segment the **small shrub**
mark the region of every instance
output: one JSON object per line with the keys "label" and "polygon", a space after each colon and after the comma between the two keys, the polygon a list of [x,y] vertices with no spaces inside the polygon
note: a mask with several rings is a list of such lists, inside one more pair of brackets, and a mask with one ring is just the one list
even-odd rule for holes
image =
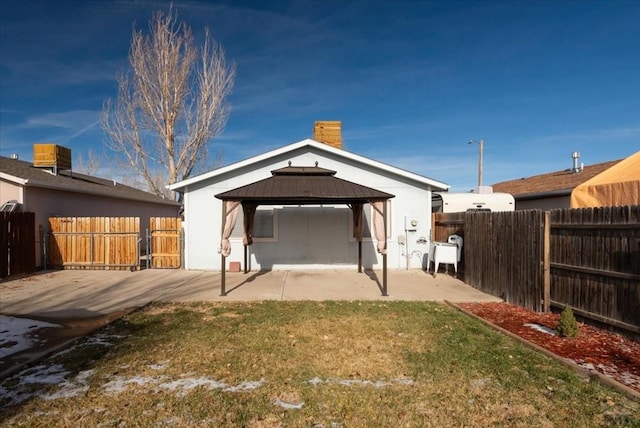
{"label": "small shrub", "polygon": [[561,313],[558,325],[557,330],[561,336],[566,337],[574,337],[578,336],[579,331],[579,327],[572,310],[570,306],[566,306]]}

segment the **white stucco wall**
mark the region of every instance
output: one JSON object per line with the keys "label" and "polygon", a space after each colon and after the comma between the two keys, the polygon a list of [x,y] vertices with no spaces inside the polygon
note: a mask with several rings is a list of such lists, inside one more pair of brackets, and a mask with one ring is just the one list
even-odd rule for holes
{"label": "white stucco wall", "polygon": [[[404,216],[414,216],[419,220],[416,232],[410,232],[407,240],[410,252],[409,262],[410,268],[419,268],[426,265],[430,234],[431,190],[428,185],[331,153],[318,150],[312,147],[303,148],[232,171],[188,186],[185,193],[185,268],[191,269],[220,270],[221,258],[218,252],[220,243],[222,202],[213,195],[270,177],[272,170],[284,167],[291,161],[293,166],[313,166],[317,160],[320,167],[337,171],[336,177],[350,181],[395,195],[390,204],[390,237],[388,241],[388,268],[406,268],[406,258],[399,249],[397,236],[404,233]],[[276,207],[277,233],[275,242],[255,242],[250,248],[250,268],[254,270],[269,269],[350,268],[357,266],[357,243],[352,239],[350,210],[345,206],[311,206],[293,207]],[[365,268],[382,268],[382,258],[375,250],[376,239],[363,241],[363,261]],[[243,261],[243,246],[240,238],[231,238],[232,252],[227,261]],[[425,238],[425,243],[417,243],[420,237]]]}

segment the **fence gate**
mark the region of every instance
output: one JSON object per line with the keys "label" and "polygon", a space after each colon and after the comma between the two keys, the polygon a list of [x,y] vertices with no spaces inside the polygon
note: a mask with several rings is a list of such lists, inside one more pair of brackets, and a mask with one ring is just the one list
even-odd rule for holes
{"label": "fence gate", "polygon": [[135,270],[139,268],[140,252],[140,217],[50,217],[49,222],[50,229],[49,238],[49,243],[46,249],[48,265],[68,269],[90,269]]}
{"label": "fence gate", "polygon": [[36,270],[35,249],[35,214],[32,212],[0,212],[0,278],[18,274],[34,272]]}
{"label": "fence gate", "polygon": [[149,257],[147,257],[147,268],[168,269],[176,269],[182,267],[182,221],[180,218],[162,217],[150,217],[150,228],[147,232],[147,240],[149,252]]}

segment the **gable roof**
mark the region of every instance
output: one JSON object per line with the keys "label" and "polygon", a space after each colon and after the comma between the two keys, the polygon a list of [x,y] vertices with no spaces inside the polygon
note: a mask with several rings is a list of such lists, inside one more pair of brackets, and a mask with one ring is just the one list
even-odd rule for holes
{"label": "gable roof", "polygon": [[180,206],[178,202],[162,198],[150,193],[114,181],[69,171],[59,171],[56,176],[45,169],[33,167],[31,163],[19,160],[0,156],[0,178],[26,187],[39,187],[77,193],[81,193],[105,197],[132,200],[151,203]]}
{"label": "gable roof", "polygon": [[348,203],[365,203],[376,200],[386,200],[394,197],[394,195],[342,179],[334,177],[336,171],[326,169],[318,167],[301,167],[290,166],[272,171],[271,177],[215,195],[216,198],[223,200],[239,200],[262,204],[308,204],[323,203],[327,204]]}
{"label": "gable roof", "polygon": [[445,183],[414,173],[341,149],[335,148],[326,144],[310,139],[306,139],[264,153],[209,172],[204,174],[181,181],[168,186],[169,190],[180,191],[190,185],[219,176],[243,167],[249,166],[253,164],[303,148],[307,147],[330,153],[331,154],[379,169],[435,188],[445,190],[451,187]]}
{"label": "gable roof", "polygon": [[622,160],[615,160],[592,165],[585,166],[581,172],[575,173],[570,169],[548,173],[497,183],[493,185],[493,192],[499,192],[510,193],[517,199],[522,199],[549,196],[560,196],[569,195],[574,188],[616,164]]}

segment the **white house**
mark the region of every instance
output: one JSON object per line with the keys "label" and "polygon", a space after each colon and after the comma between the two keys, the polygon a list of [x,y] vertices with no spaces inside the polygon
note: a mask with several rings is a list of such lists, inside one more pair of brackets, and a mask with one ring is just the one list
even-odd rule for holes
{"label": "white house", "polygon": [[[228,263],[225,268],[242,266],[246,270],[349,268],[355,269],[359,262],[358,242],[354,236],[353,211],[345,204],[337,204],[332,199],[304,200],[292,205],[285,200],[273,200],[268,204],[260,203],[255,214],[253,233],[253,244],[247,247],[247,265],[244,265],[243,224],[242,209],[230,238],[231,252],[225,259],[220,256],[222,221],[227,212],[220,197],[240,188],[261,182],[264,189],[269,187],[268,179],[273,176],[272,171],[284,171],[288,169],[325,171],[354,192],[358,189],[386,195],[387,241],[387,262],[389,268],[422,268],[427,266],[431,229],[431,208],[432,192],[449,189],[447,184],[310,139],[306,139],[171,185],[169,189],[184,193],[185,269],[221,270],[222,259]],[[382,256],[376,250],[377,242],[372,224],[372,204],[364,203],[363,208],[363,224],[361,260],[364,269],[376,269],[381,266]]]}

